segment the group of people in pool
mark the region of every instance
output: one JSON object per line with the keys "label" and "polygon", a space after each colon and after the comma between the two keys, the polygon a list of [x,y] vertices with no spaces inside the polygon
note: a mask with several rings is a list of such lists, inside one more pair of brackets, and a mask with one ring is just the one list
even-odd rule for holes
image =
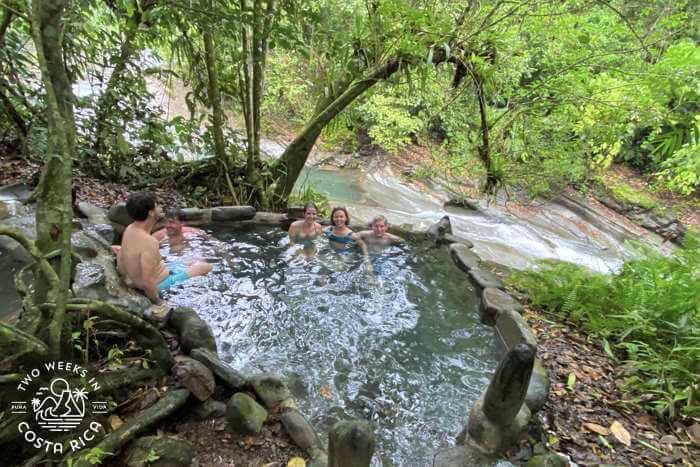
{"label": "group of people in pool", "polygon": [[[187,245],[187,239],[196,236],[206,236],[205,231],[184,225],[177,210],[168,211],[165,216],[165,224],[163,229],[151,233],[156,224],[164,215],[155,195],[150,192],[136,192],[129,196],[126,203],[127,212],[134,220],[125,230],[122,236],[121,245],[113,247],[117,262],[117,269],[128,285],[142,291],[155,304],[161,303],[160,293],[191,278],[208,274],[212,269],[212,265],[204,261],[195,260],[186,264],[180,261],[170,261],[166,264],[160,253],[161,242],[167,242],[171,252],[181,252]],[[354,245],[358,245],[366,256],[369,249],[374,251],[389,245],[404,242],[401,238],[387,232],[388,222],[384,216],[376,216],[372,222],[372,229],[355,233],[348,227],[349,217],[347,209],[343,207],[335,207],[331,214],[331,226],[325,229],[317,221],[318,210],[314,204],[310,203],[304,207],[304,219],[292,223],[289,229],[289,236],[292,244],[301,244],[306,248],[313,245],[316,238],[322,235],[327,236],[330,246],[337,251],[343,251]]]}
{"label": "group of people in pool", "polygon": [[304,206],[304,219],[291,223],[289,230],[290,243],[307,246],[312,244],[313,240],[322,235],[328,238],[329,244],[335,251],[343,251],[355,244],[359,246],[365,255],[369,250],[374,250],[394,244],[402,243],[403,239],[388,232],[388,222],[385,216],[379,215],[372,220],[371,230],[364,230],[356,233],[348,226],[350,219],[347,209],[339,206],[332,209],[331,216],[331,226],[325,229],[317,221],[318,209],[313,203],[309,203]]}

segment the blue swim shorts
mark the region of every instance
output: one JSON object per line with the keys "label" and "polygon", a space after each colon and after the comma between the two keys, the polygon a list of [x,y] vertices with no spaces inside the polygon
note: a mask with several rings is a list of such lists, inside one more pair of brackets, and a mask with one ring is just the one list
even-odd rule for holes
{"label": "blue swim shorts", "polygon": [[186,266],[184,263],[177,261],[179,262],[173,262],[168,264],[169,274],[170,275],[158,284],[158,290],[161,292],[168,289],[173,286],[178,284],[184,282],[189,279]]}

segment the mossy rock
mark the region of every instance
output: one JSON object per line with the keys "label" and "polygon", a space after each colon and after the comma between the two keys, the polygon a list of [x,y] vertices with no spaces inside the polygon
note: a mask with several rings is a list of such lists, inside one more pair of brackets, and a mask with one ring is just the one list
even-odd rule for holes
{"label": "mossy rock", "polygon": [[229,400],[227,404],[226,415],[227,420],[231,428],[235,431],[242,434],[256,434],[260,432],[263,424],[267,418],[268,414],[265,409],[247,394],[239,392],[233,395]]}
{"label": "mossy rock", "polygon": [[154,467],[189,467],[192,463],[194,456],[194,450],[192,445],[189,441],[175,436],[150,436],[140,438],[132,442],[126,452],[124,460],[124,464],[130,467],[142,467],[146,465]]}
{"label": "mossy rock", "polygon": [[546,453],[548,454],[537,455],[533,457],[527,462],[526,467],[567,467],[569,464],[567,460],[563,457],[555,453]]}

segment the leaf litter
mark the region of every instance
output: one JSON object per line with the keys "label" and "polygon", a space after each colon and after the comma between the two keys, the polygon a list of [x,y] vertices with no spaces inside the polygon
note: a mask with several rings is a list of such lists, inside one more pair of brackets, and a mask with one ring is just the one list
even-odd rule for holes
{"label": "leaf litter", "polygon": [[646,412],[624,389],[625,368],[605,348],[605,343],[581,333],[572,325],[552,322],[526,305],[525,317],[536,335],[539,343],[538,356],[548,371],[551,382],[550,394],[546,404],[533,420],[527,439],[509,451],[509,459],[519,465],[544,447],[567,456],[579,466],[594,466],[602,463],[629,466],[700,466],[700,420],[687,419],[669,424]]}

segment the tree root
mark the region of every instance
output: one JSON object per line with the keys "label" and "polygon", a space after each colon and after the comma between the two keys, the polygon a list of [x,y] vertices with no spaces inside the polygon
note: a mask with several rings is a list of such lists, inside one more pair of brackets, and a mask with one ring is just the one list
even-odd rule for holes
{"label": "tree root", "polygon": [[[178,389],[169,392],[160,400],[154,405],[135,417],[126,422],[122,427],[106,436],[101,442],[92,449],[99,450],[104,453],[115,454],[127,443],[132,440],[135,436],[159,422],[168,416],[184,404],[190,393],[188,389]],[[91,467],[93,464],[83,457],[72,456],[71,458],[75,461],[72,465],[76,467]]]}
{"label": "tree root", "polygon": [[12,373],[14,374],[10,374],[0,375],[0,385],[11,384],[18,382],[22,379],[23,375],[19,373]]}
{"label": "tree root", "polygon": [[67,311],[85,311],[89,310],[99,316],[124,323],[137,332],[137,342],[145,349],[151,349],[152,353],[151,356],[158,366],[167,372],[172,366],[174,362],[166,342],[161,333],[153,326],[144,320],[135,315],[107,303],[97,301],[82,299],[72,299],[67,306]]}
{"label": "tree root", "polygon": [[0,322],[0,350],[5,356],[0,362],[0,366],[6,365],[27,354],[32,354],[32,357],[42,357],[48,353],[48,348],[44,342],[29,334],[5,323]]}
{"label": "tree root", "polygon": [[102,394],[111,392],[121,387],[135,384],[145,380],[158,378],[166,374],[166,370],[160,367],[148,368],[135,367],[123,370],[103,373],[96,378],[100,385],[100,389],[98,392]]}

